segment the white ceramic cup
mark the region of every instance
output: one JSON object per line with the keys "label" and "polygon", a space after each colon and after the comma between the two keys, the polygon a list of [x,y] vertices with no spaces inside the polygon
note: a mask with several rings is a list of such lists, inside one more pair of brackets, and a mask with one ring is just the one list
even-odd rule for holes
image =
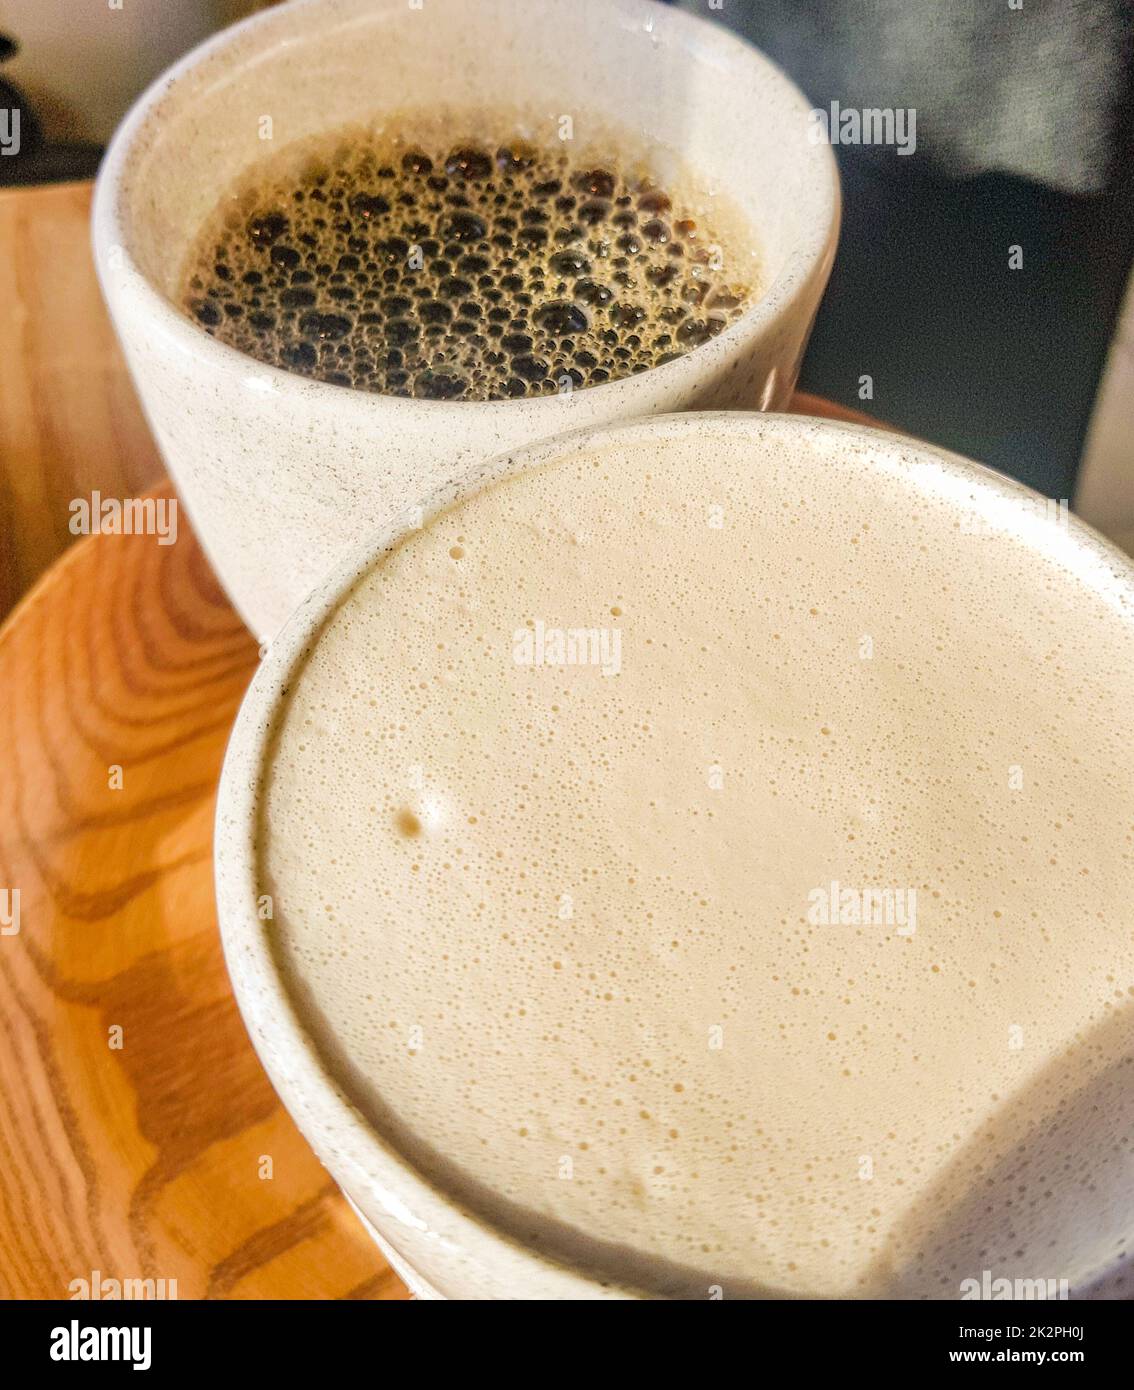
{"label": "white ceramic cup", "polygon": [[[262,919],[257,842],[262,785],[272,756],[274,730],[288,690],[325,624],[352,589],[407,532],[393,526],[361,543],[308,595],[272,644],[245,697],[227,752],[219,793],[215,836],[218,915],[227,964],[250,1037],[283,1103],[401,1276],[419,1296],[459,1298],[624,1299],[643,1296],[530,1249],[429,1181],[364,1117],[324,1061],[293,1002],[272,950],[271,923]],[[729,412],[658,417],[569,434],[490,461],[437,490],[422,506],[424,521],[488,483],[525,469],[602,452],[608,441],[649,443],[661,459],[668,439],[704,431],[705,449],[724,436],[758,468],[771,469],[786,452],[825,473],[850,456],[877,466],[879,477],[908,477],[929,495],[957,506],[959,517],[1022,515],[1021,502],[1040,502],[1028,488],[954,454],[871,428],[786,415]],[[1065,527],[1051,525],[1044,541],[1058,556],[1068,578],[1134,610],[1134,566],[1073,516]],[[1076,1297],[1110,1297],[1116,1233],[1111,1224],[1128,1191],[1129,1161],[1116,1145],[1112,1162],[1094,1175],[1100,1193],[1092,1256],[1077,1259]],[[1046,1155],[1056,1187],[1080,1148],[1091,1145],[1089,1095],[1076,1124],[1067,1124],[1059,1147]],[[979,1205],[956,1234],[976,1260],[987,1238]],[[1058,1269],[1066,1233],[1053,1221],[1053,1267]]]}
{"label": "white ceramic cup", "polygon": [[[771,62],[720,26],[647,0],[474,0],[297,0],[252,18],[199,47],[148,90],[119,129],[100,172],[93,217],[97,265],[108,304],[154,433],[211,563],[248,625],[268,638],[336,557],[372,528],[387,526],[445,480],[500,452],[571,429],[662,411],[728,407],[782,409],[787,403],[833,258],[841,203],[831,149],[809,140],[808,102]],[[178,308],[175,295],[193,239],[223,193],[267,153],[324,130],[442,102],[455,112],[486,106],[523,113],[533,135],[558,140],[561,116],[572,115],[575,139],[585,144],[599,127],[621,130],[644,147],[673,151],[708,184],[725,190],[754,230],[767,288],[759,301],[717,337],[676,360],[642,374],[564,395],[483,403],[421,401],[362,392],[282,372],[218,342]]]}

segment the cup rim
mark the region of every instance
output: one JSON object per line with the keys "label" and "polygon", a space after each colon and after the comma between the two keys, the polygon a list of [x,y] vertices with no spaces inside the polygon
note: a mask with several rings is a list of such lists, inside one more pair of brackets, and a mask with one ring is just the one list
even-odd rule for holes
{"label": "cup rim", "polygon": [[[252,1042],[284,1103],[320,1156],[329,1151],[325,1137],[332,1132],[334,1157],[375,1204],[419,1228],[499,1254],[550,1282],[554,1297],[653,1297],[650,1293],[619,1285],[527,1245],[430,1179],[372,1125],[342,1089],[298,1015],[258,914],[256,833],[262,784],[280,711],[291,684],[329,620],[353,587],[407,536],[448,507],[499,480],[610,442],[658,442],[687,434],[748,428],[755,448],[779,439],[814,438],[817,449],[834,448],[840,439],[869,447],[872,462],[908,477],[915,469],[927,485],[955,488],[963,484],[981,495],[1038,499],[1042,494],[988,467],[937,446],[865,424],[774,412],[715,411],[672,413],[573,430],[490,459],[466,477],[444,484],[423,501],[419,525],[394,524],[372,534],[333,567],[295,610],[269,646],[241,704],[227,748],[218,791],[214,833],[214,858],[219,932],[235,996]],[[1071,515],[1066,532],[1072,555],[1101,582],[1124,579],[1134,614],[1134,562],[1078,517]],[[1086,1289],[1109,1271],[1108,1265],[1077,1285]]]}
{"label": "cup rim", "polygon": [[[97,176],[92,211],[92,241],[97,273],[109,295],[115,276],[132,287],[138,308],[181,353],[201,358],[213,371],[257,376],[268,390],[301,390],[311,402],[332,410],[350,399],[380,401],[384,410],[430,412],[453,423],[470,412],[540,410],[553,417],[546,429],[568,428],[572,395],[585,393],[597,408],[613,409],[618,396],[631,394],[639,377],[663,382],[670,393],[693,387],[705,369],[719,368],[735,357],[741,343],[757,338],[788,313],[833,256],[841,222],[841,189],[836,158],[828,142],[807,145],[815,154],[810,177],[815,189],[815,215],[793,242],[774,279],[756,301],[714,338],[646,372],[563,393],[485,401],[440,401],[370,392],[301,375],[264,362],[214,338],[178,308],[151,281],[130,250],[127,175],[153,117],[183,80],[250,34],[263,30],[265,38],[303,12],[329,8],[328,0],[293,0],[286,6],[259,11],[198,44],[162,74],[136,99],[112,137]],[[803,124],[811,107],[804,93],[779,65],[744,38],[696,13],[659,4],[654,0],[603,0],[603,15],[609,23],[611,2],[651,25],[668,25],[687,48],[718,55],[722,63],[752,65],[763,71],[787,114],[795,111]],[[378,0],[368,11],[399,8],[405,0]],[[526,10],[536,3],[552,9],[558,0],[522,0]],[[360,11],[346,22],[363,22],[366,11]],[[576,7],[600,0],[565,0]]]}

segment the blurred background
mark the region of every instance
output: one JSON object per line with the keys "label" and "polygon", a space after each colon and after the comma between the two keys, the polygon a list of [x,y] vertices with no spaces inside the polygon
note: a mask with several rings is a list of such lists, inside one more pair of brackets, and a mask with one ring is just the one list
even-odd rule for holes
{"label": "blurred background", "polygon": [[[867,413],[1006,472],[1052,497],[1073,499],[1084,518],[1134,548],[1134,295],[1123,310],[1134,247],[1134,106],[1131,81],[1134,8],[1127,0],[721,0],[681,0],[682,5],[741,31],[789,72],[817,108],[912,108],[916,113],[916,152],[902,157],[893,148],[843,145],[836,149],[844,191],[843,233],[831,281],[801,375],[801,387],[853,406],[859,375],[873,375],[874,401],[857,402]],[[1011,246],[1020,247],[1022,268],[1008,270]]]}
{"label": "blurred background", "polygon": [[[103,147],[134,98],[169,65],[211,34],[260,9],[269,8],[272,0],[0,0],[0,34],[9,41],[0,76],[6,85],[14,85],[25,100],[24,147],[19,158],[3,161],[0,183],[41,182],[94,176]],[[0,108],[8,105],[10,93],[4,93]]]}
{"label": "blurred background", "polygon": [[[785,68],[818,108],[908,108],[916,112],[916,152],[901,157],[893,148],[841,145],[836,150],[844,186],[844,229],[833,276],[805,362],[799,386],[986,463],[1056,498],[1071,498],[1084,518],[1134,549],[1134,296],[1126,295],[1134,246],[1132,51],[1134,0],[673,0],[744,34]],[[108,137],[135,96],[164,68],[212,32],[268,5],[269,0],[0,0],[0,108],[22,110],[20,154],[0,159],[0,185],[41,186],[91,178]],[[1020,247],[1021,268],[1008,269],[1012,246]],[[872,397],[861,395],[863,376],[871,377]]]}

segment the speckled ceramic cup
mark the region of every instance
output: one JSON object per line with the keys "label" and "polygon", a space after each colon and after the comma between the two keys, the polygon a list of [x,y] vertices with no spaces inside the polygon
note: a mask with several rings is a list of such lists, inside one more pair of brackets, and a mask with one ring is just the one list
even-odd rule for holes
{"label": "speckled ceramic cup", "polygon": [[[297,0],[240,24],[194,51],[143,95],[113,140],[100,175],[94,210],[94,245],[102,285],[151,425],[200,538],[222,582],[254,633],[268,638],[338,555],[368,531],[387,526],[442,482],[495,454],[563,431],[661,411],[727,407],[780,409],[787,403],[835,250],[840,194],[831,150],[808,140],[807,101],[773,64],[720,26],[646,0],[437,0],[415,7],[402,0]],[[441,101],[454,111],[486,105],[521,112],[538,129],[557,131],[561,115],[572,114],[576,139],[586,142],[588,125],[623,131],[640,146],[675,150],[701,180],[723,189],[751,225],[764,269],[764,295],[711,342],[646,373],[565,395],[489,402],[433,402],[371,394],[282,372],[216,341],[177,307],[175,295],[192,240],[224,190],[269,152],[315,133]]]}
{"label": "speckled ceramic cup", "polygon": [[[272,784],[275,757],[282,741],[281,720],[287,710],[289,693],[302,684],[301,673],[328,626],[335,626],[341,605],[405,537],[407,531],[393,527],[359,543],[300,605],[277,637],[246,694],[227,752],[217,805],[216,864],[217,903],[225,956],[249,1035],[283,1102],[333,1177],[368,1225],[394,1266],[422,1297],[627,1299],[642,1295],[568,1263],[568,1246],[545,1246],[543,1253],[522,1235],[526,1230],[539,1231],[535,1223],[495,1221],[488,1201],[474,1209],[463,1204],[454,1193],[431,1179],[397,1146],[395,1130],[379,1129],[349,1076],[326,1046],[326,1022],[319,1023],[318,1003],[313,1017],[289,973],[286,924],[267,910],[267,901],[260,896],[264,884],[263,817]],[[888,496],[893,509],[896,483],[924,500],[911,506],[914,516],[923,510],[955,511],[958,526],[979,524],[960,560],[974,560],[987,535],[989,547],[1002,532],[1009,552],[1030,547],[1037,568],[1042,557],[1047,578],[1041,581],[1038,568],[1029,614],[1043,601],[1035,596],[1045,587],[1050,605],[1050,625],[1039,632],[1026,625],[1019,634],[1017,656],[1031,647],[1030,667],[1036,684],[1033,709],[1020,714],[1020,748],[1028,752],[1029,779],[1035,777],[1040,807],[1051,805],[1051,771],[1063,755],[1052,751],[1050,765],[1033,765],[1031,740],[1049,741],[1050,732],[1042,722],[1059,703],[1053,674],[1065,659],[1074,667],[1077,647],[1061,653],[1060,627],[1080,636],[1080,624],[1066,619],[1068,610],[1059,595],[1083,601],[1083,613],[1093,613],[1089,630],[1099,633],[1103,615],[1114,628],[1131,622],[1134,570],[1125,558],[1073,518],[1065,525],[1054,524],[1033,507],[1043,501],[1017,483],[935,448],[859,425],[833,423],[777,414],[757,415],[751,411],[661,417],[573,433],[473,467],[464,479],[444,485],[423,502],[423,518],[426,523],[445,508],[472,495],[484,485],[539,467],[599,460],[609,449],[644,448],[664,468],[674,444],[685,447],[693,439],[700,458],[716,451],[737,463],[747,458],[759,476],[804,467],[816,477],[836,477],[829,490],[846,487],[852,466],[862,486],[854,493],[859,499]],[[1114,1051],[1119,1060],[1104,1072],[1085,1070],[1080,1090],[1059,1102],[1060,1123],[1039,1121],[1020,1132],[1028,1136],[1025,1158],[1014,1144],[1000,1163],[988,1167],[999,1176],[987,1191],[974,1187],[972,1200],[954,1200],[955,1225],[942,1227],[935,1247],[953,1271],[979,1273],[1000,1247],[990,1234],[985,1213],[1020,1200],[1024,1170],[1033,1165],[1029,1180],[1042,1190],[1049,1174],[1052,1189],[1080,1192],[1085,1204],[1066,1208],[1030,1202],[1029,1209],[1047,1212],[1044,1238],[1053,1263],[1032,1274],[1075,1273],[1074,1297],[1121,1297],[1122,1261],[1119,1259],[1129,1224],[1130,1155],[1123,1144],[1111,1144],[1096,1127],[1094,1116],[1114,1116],[1115,1097],[1129,1084],[1122,1081],[1121,1051]],[[991,735],[985,730],[986,721],[997,718],[978,702],[973,704],[973,727],[957,731],[956,749],[968,748],[972,777],[954,784],[965,789],[952,806],[943,792],[940,804],[946,822],[966,826],[986,825],[993,839],[999,826],[1004,844],[1016,843],[1015,833],[1008,835],[1009,813],[996,820],[979,808],[1002,804],[991,789],[1000,779],[985,766]],[[935,1297],[970,1297],[971,1293],[943,1292],[936,1281],[941,1270],[914,1258],[904,1272],[900,1261],[891,1269],[888,1257],[868,1262],[886,1297],[927,1297],[926,1288],[933,1287]],[[870,603],[877,557],[895,544],[886,538],[876,541],[875,559],[850,561],[850,521],[839,533],[842,539],[830,539],[830,551],[841,557],[862,612],[879,618],[886,643],[902,639]],[[956,604],[955,594],[931,618],[946,624],[938,634],[942,642],[969,644],[975,669],[982,666],[990,683],[995,680],[995,666],[1010,657],[960,618],[946,622],[942,615],[948,610],[959,616],[967,610]],[[1100,1037],[1109,1036],[1108,1050],[1120,1035],[1123,1003],[1112,1004],[1107,986],[1107,1010],[1093,1013],[1093,996],[1083,992],[1081,979],[1067,982],[1067,994],[1080,1000],[1085,1030],[1089,1021],[1093,1029],[1079,1040],[1084,1056],[1102,1054]],[[807,644],[822,654],[814,659],[851,662],[839,668],[849,673],[857,665],[858,626],[844,634],[842,659],[832,638],[820,631]],[[396,761],[400,755],[387,727],[395,701],[374,683],[375,745]],[[997,1007],[989,1015],[996,1023],[988,1027],[973,1025],[973,1047],[1007,1047],[994,1041],[1002,1036],[998,1019],[1018,1017]],[[1053,1072],[1050,1067],[1032,1070],[1030,1082],[1020,1073],[1018,1088],[1022,1094],[1050,1096]],[[934,952],[953,934],[948,911],[934,922],[922,922],[923,937],[935,938]],[[922,776],[911,766],[911,776],[901,779],[922,790],[918,794],[932,801],[937,796],[927,778],[938,765],[930,754]],[[1122,832],[1116,821],[1110,838],[1100,844],[1097,867],[1108,873],[1112,856],[1115,864],[1122,856],[1109,846],[1119,844]],[[974,1179],[982,1170],[969,1147],[959,1147],[953,1155],[955,1170]],[[915,686],[894,684],[894,653],[878,659],[890,672],[876,689],[889,698],[889,691],[915,689]],[[1105,1162],[1090,1170],[1090,1183],[1079,1165],[1080,1155],[1097,1149],[1107,1155]],[[311,729],[312,737],[333,747],[334,708],[328,707],[326,727]],[[883,509],[880,518],[864,502],[856,516],[855,526],[868,514],[884,537],[887,516],[895,512]],[[816,582],[812,568],[786,552],[785,563],[797,567],[803,585]],[[877,1019],[869,1013],[871,1030],[890,1036],[885,1008],[876,1001],[871,1007],[883,1010]],[[814,496],[812,515],[823,528],[809,540],[801,533],[800,549],[814,544],[815,535],[828,536],[819,505]],[[358,669],[363,673],[381,658],[364,644],[358,653]],[[1099,955],[1099,974],[1120,967],[1103,946],[1093,948]],[[947,704],[936,689],[922,697],[941,719]],[[879,809],[882,820],[906,806],[904,792],[895,792],[888,812]],[[1049,926],[1075,932],[1070,918],[1065,919],[1058,904]],[[930,1209],[945,1188],[929,1185],[919,1199]],[[1000,886],[1008,900],[1019,891],[1019,880],[1006,874]],[[1097,685],[1096,674],[1074,678],[1083,682],[1080,689],[1084,702]],[[895,1056],[911,1045],[895,1018]],[[378,947],[370,959],[381,959],[382,940],[358,944],[359,961],[367,957],[367,946]],[[1086,950],[1095,915],[1081,908],[1081,920],[1092,924],[1075,949]],[[752,692],[774,689],[767,672],[753,678]],[[530,724],[533,753],[546,751],[545,737]],[[389,966],[394,977],[399,973],[397,940],[390,940]],[[457,580],[439,578],[431,603],[440,591],[453,594]],[[407,599],[396,578],[391,581],[390,596],[401,607]],[[419,935],[425,969],[430,948],[431,933],[425,929]],[[1117,657],[1109,675],[1110,684],[1126,678]],[[800,1239],[806,1243],[814,1237],[816,1228],[805,1218]],[[520,946],[532,925],[518,911]],[[491,758],[492,731],[486,728],[487,747],[479,747],[477,757]],[[375,997],[375,1018],[386,1019],[386,1001]],[[487,933],[486,921],[470,919],[470,933]],[[342,892],[342,880],[328,875],[328,891]],[[567,788],[567,799],[578,808],[587,802]],[[370,1078],[377,1093],[388,1078],[380,1073]],[[449,696],[435,696],[449,710],[460,708]],[[1012,954],[1008,941],[997,940],[993,950]],[[901,564],[899,544],[885,563]],[[476,593],[461,598],[474,606],[471,611],[480,611]],[[955,587],[979,584],[970,572]],[[892,715],[884,728],[897,728],[901,715]],[[1019,955],[1026,958],[1031,938],[1024,938]],[[1114,722],[1116,741],[1122,736],[1120,719]],[[865,676],[846,679],[858,689]],[[413,1130],[413,1116],[403,1116],[407,1129]],[[333,775],[335,759],[328,757],[328,772]],[[1121,1000],[1125,990],[1115,987],[1112,992]],[[363,674],[358,689],[367,688],[367,677]],[[357,865],[358,875],[367,873],[366,864]],[[1021,910],[1014,918],[1022,923],[1027,914]],[[863,967],[874,975],[874,968],[863,959]],[[683,965],[676,973],[684,975],[691,965]],[[871,486],[868,473],[876,477],[877,487]],[[1050,978],[1042,994],[1051,994]],[[1023,1232],[1013,1233],[1013,1240],[1023,1239]],[[769,652],[769,671],[776,662]],[[520,707],[501,703],[501,710]],[[1120,709],[1120,700],[1115,700],[1111,708]],[[933,773],[933,784],[944,780]],[[1072,752],[1084,751],[1072,742]],[[375,790],[375,800],[381,800],[381,790]],[[931,857],[939,854],[935,848],[928,849]],[[755,1280],[762,1271],[749,1271]],[[1061,786],[1059,796],[1068,794]]]}

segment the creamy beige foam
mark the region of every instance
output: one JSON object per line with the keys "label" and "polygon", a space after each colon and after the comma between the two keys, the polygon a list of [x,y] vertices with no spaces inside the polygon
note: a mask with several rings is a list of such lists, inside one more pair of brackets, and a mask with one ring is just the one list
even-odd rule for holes
{"label": "creamy beige foam", "polygon": [[[1132,919],[1134,628],[1130,579],[1105,551],[1025,512],[1016,492],[835,430],[786,443],[771,421],[677,421],[664,448],[623,431],[606,448],[499,482],[414,533],[366,576],[332,617],[289,692],[263,793],[261,888],[273,895],[279,956],[310,1031],[353,1100],[433,1180],[515,1237],[625,1284],[669,1294],[957,1295],[968,1276],[1086,1279],[1124,1254],[1134,1176],[1134,923]],[[840,892],[899,889],[891,922],[856,922]],[[595,630],[575,651],[598,664],[557,664],[556,630]]]}

